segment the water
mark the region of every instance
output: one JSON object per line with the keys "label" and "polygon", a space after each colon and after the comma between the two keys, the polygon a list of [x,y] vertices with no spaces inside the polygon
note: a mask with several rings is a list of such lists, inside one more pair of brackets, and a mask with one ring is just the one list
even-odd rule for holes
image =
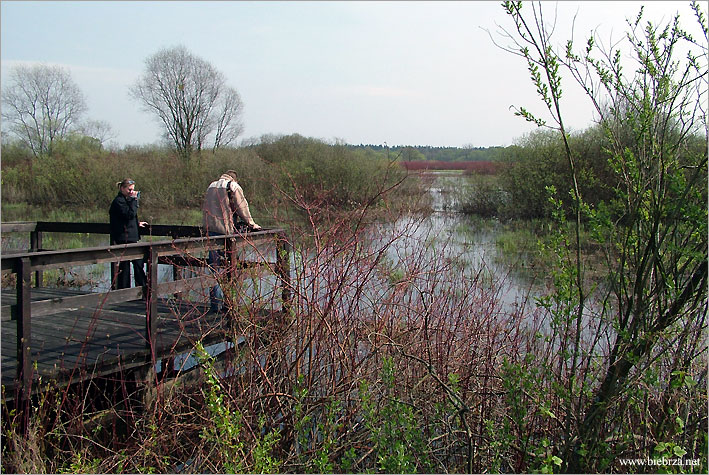
{"label": "water", "polygon": [[498,246],[498,239],[502,226],[494,220],[483,220],[457,212],[464,195],[474,186],[463,174],[435,173],[429,191],[431,195],[433,213],[424,217],[411,216],[403,217],[393,224],[394,228],[414,230],[404,235],[392,252],[399,254],[406,249],[414,249],[422,242],[428,244],[428,252],[440,254],[438,258],[454,260],[468,271],[468,275],[477,275],[484,273],[489,285],[499,290],[499,296],[509,311],[542,292],[541,281],[515,264],[516,260],[503,255]]}

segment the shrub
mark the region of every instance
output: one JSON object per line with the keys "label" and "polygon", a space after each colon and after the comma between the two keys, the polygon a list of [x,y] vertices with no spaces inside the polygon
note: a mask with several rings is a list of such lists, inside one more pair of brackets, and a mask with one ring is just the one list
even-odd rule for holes
{"label": "shrub", "polygon": [[[500,183],[510,200],[506,211],[514,217],[534,219],[551,216],[546,188],[552,186],[558,190],[565,210],[569,213],[572,208],[572,196],[568,193],[571,176],[562,141],[558,134],[552,130],[536,130],[527,135],[515,146],[505,149],[504,156],[505,166],[500,169]],[[604,151],[607,141],[598,127],[593,127],[581,133],[573,134],[570,141],[573,155],[577,158],[577,173],[580,193],[584,197],[584,201],[593,206],[611,199],[613,195],[613,189],[618,180],[614,175],[608,161],[610,156]]]}
{"label": "shrub", "polygon": [[470,178],[472,186],[461,199],[461,203],[458,209],[463,213],[468,214],[472,214],[483,217],[502,217],[508,214],[508,193],[500,187],[499,180],[493,178],[474,175]]}
{"label": "shrub", "polygon": [[351,209],[365,203],[375,192],[375,184],[385,180],[391,184],[404,178],[401,170],[395,170],[382,154],[378,154],[369,150],[353,150],[342,144],[330,144],[314,139],[307,139],[297,134],[278,138],[272,137],[264,137],[261,143],[254,147],[259,156],[266,162],[276,166],[279,188],[286,193],[292,193],[296,188],[304,200],[326,208]]}
{"label": "shrub", "polygon": [[228,148],[197,154],[189,161],[181,160],[174,152],[162,147],[127,147],[118,151],[104,151],[98,143],[80,136],[58,143],[52,156],[35,158],[18,144],[3,145],[2,177],[3,181],[3,204],[22,203],[53,209],[64,207],[106,210],[117,191],[116,183],[127,177],[134,179],[141,194],[141,216],[164,216],[164,210],[184,211],[192,210],[199,216],[204,195],[209,184],[228,169],[236,170],[255,219],[261,224],[275,223],[284,217],[293,206],[286,196],[296,188],[310,204],[328,210],[351,209],[367,201],[374,192],[373,182],[386,178],[391,185],[404,178],[404,173],[394,167],[380,154],[367,150],[352,150],[341,144],[329,144],[295,135],[274,139],[265,138],[259,145],[240,148]]}

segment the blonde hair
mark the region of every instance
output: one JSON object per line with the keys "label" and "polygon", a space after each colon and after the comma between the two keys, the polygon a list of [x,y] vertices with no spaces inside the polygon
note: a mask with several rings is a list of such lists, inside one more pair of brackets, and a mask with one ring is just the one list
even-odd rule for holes
{"label": "blonde hair", "polygon": [[126,187],[130,185],[135,183],[135,181],[133,179],[129,178],[125,178],[124,180],[116,183],[116,187],[117,186],[120,188]]}

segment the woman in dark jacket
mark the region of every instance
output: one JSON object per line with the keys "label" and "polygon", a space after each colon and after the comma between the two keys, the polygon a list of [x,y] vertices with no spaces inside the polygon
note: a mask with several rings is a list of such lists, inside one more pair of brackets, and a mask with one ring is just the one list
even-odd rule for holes
{"label": "woman in dark jacket", "polygon": [[[135,182],[131,179],[125,179],[117,184],[119,191],[109,208],[111,244],[121,244],[134,243],[140,240],[139,228],[147,226],[147,222],[138,220],[137,212],[138,206],[138,193],[135,189]],[[132,262],[136,287],[143,287],[146,283],[146,277],[143,268],[143,258],[131,261],[121,261],[115,285],[117,289],[130,288],[130,263]]]}

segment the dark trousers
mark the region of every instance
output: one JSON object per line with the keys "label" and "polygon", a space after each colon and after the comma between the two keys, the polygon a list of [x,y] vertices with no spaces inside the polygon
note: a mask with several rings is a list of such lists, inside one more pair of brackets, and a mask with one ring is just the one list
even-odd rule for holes
{"label": "dark trousers", "polygon": [[[131,288],[130,275],[130,268],[132,263],[135,283],[135,287],[144,287],[147,283],[146,275],[144,271],[144,259],[137,259],[130,261],[120,261],[118,265],[118,272],[116,279],[115,288],[120,289]],[[133,243],[129,242],[120,241],[118,242],[112,241],[112,244],[122,244]]]}
{"label": "dark trousers", "polygon": [[118,274],[116,280],[116,288],[118,289],[131,288],[130,275],[130,268],[132,263],[133,268],[134,278],[136,287],[141,287],[146,285],[146,275],[144,271],[144,263],[143,259],[136,259],[138,260],[126,261],[120,261],[118,268]]}

